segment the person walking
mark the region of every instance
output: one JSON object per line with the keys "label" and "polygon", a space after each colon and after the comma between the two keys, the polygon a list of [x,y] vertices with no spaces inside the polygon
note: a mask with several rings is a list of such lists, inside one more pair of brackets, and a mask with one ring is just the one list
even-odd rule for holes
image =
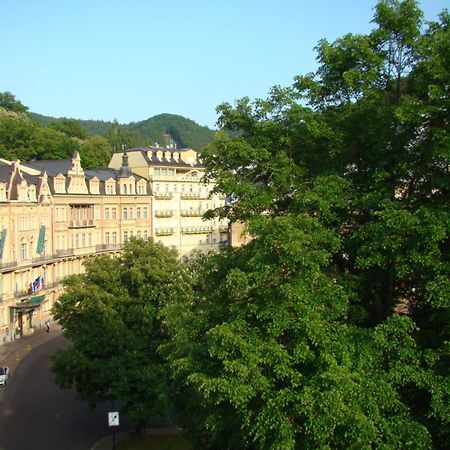
{"label": "person walking", "polygon": [[46,332],[48,333],[50,329],[50,323],[48,319],[46,322]]}

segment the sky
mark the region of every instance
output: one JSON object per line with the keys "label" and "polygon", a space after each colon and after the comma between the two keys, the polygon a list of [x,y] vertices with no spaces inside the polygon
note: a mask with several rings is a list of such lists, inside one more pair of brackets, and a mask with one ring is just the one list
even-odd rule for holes
{"label": "sky", "polygon": [[[32,111],[49,116],[111,121],[117,119],[121,124],[140,121],[162,113],[178,114],[213,128],[217,120],[216,106],[224,102],[233,103],[241,97],[265,98],[273,85],[290,86],[295,76],[317,70],[314,47],[321,38],[331,41],[347,33],[368,33],[374,26],[371,22],[376,0],[108,0],[0,0],[0,92],[9,91]],[[420,0],[419,4],[426,20],[433,20],[449,4],[448,0]]]}

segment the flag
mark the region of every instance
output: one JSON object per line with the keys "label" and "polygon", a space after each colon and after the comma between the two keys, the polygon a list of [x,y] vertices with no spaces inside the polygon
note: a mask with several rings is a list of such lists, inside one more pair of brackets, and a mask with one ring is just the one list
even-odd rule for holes
{"label": "flag", "polygon": [[3,251],[5,246],[6,236],[7,231],[6,228],[2,228],[0,235],[0,257],[1,259],[3,255]]}
{"label": "flag", "polygon": [[41,225],[40,227],[38,241],[36,252],[39,254],[43,254],[45,249],[45,233],[46,229],[45,225]]}
{"label": "flag", "polygon": [[32,291],[33,293],[38,291],[42,289],[43,287],[43,281],[44,281],[42,276],[38,276],[33,282],[33,286]]}

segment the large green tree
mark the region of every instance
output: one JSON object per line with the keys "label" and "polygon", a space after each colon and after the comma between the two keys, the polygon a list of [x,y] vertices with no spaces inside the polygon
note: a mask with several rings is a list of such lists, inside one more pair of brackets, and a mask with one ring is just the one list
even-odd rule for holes
{"label": "large green tree", "polygon": [[88,401],[91,407],[102,401],[117,400],[123,405],[122,410],[141,429],[150,417],[164,417],[170,413],[166,367],[157,350],[163,339],[159,314],[162,302],[189,297],[189,286],[185,281],[185,276],[174,252],[159,244],[132,239],[125,247],[123,254],[117,257],[98,256],[85,262],[85,274],[68,277],[64,282],[65,290],[53,308],[54,316],[62,326],[64,336],[70,341],[69,347],[56,353],[53,357],[53,368],[57,384],[63,388],[75,387],[80,399]]}
{"label": "large green tree", "polygon": [[185,384],[204,409],[198,412],[212,439],[237,447],[239,440],[259,448],[447,448],[449,441],[450,418],[449,399],[450,284],[449,279],[449,193],[448,170],[450,158],[448,131],[449,15],[444,11],[437,22],[424,24],[416,1],[385,0],[377,4],[374,17],[375,29],[368,35],[347,35],[331,43],[324,40],[317,45],[318,72],[297,78],[291,89],[274,88],[266,100],[241,99],[236,106],[221,104],[219,123],[225,132],[202,154],[209,176],[217,181],[217,190],[231,196],[233,202],[209,214],[245,221],[254,238],[252,244],[227,258],[218,257],[198,290],[197,303],[178,316],[169,310],[168,322],[175,337],[170,357],[181,385]]}
{"label": "large green tree", "polygon": [[403,400],[401,389],[413,383],[424,383],[428,375],[421,365],[421,355],[412,336],[415,326],[409,318],[395,315],[373,328],[362,327],[355,323],[352,301],[354,294],[330,262],[341,243],[340,238],[317,218],[304,213],[272,218],[264,217],[252,221],[251,230],[255,236],[251,243],[239,250],[203,260],[194,280],[197,294],[191,303],[169,303],[164,312],[172,339],[164,348],[171,362],[181,415],[180,424],[204,438],[210,448],[270,448],[274,449],[315,448],[431,448],[430,432]]}
{"label": "large green tree", "polygon": [[109,143],[105,138],[98,136],[92,136],[80,142],[80,155],[82,164],[84,168],[90,168],[107,167],[111,159],[111,147]]}

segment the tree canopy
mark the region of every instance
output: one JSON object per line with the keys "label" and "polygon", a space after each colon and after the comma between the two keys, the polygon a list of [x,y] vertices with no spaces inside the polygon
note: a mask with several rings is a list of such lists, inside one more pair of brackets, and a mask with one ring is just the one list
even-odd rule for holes
{"label": "tree canopy", "polygon": [[111,156],[111,147],[106,139],[98,136],[88,137],[77,121],[70,119],[66,119],[60,122],[52,123],[47,126],[43,127],[34,122],[25,112],[0,107],[0,157],[12,160],[17,159],[24,161],[36,159],[40,160],[53,159],[66,159],[71,157],[74,151],[78,151],[82,158],[82,163],[85,168],[100,167],[108,166]]}
{"label": "tree canopy", "polygon": [[53,367],[57,384],[63,388],[75,387],[80,399],[88,401],[91,406],[107,400],[115,400],[124,405],[122,410],[138,427],[142,427],[150,417],[166,417],[170,412],[166,367],[157,350],[163,338],[159,315],[160,305],[173,297],[189,298],[189,285],[184,281],[185,277],[174,252],[152,241],[145,242],[137,239],[133,239],[125,245],[124,253],[116,257],[101,255],[85,262],[85,274],[70,276],[65,281],[65,291],[59,298],[53,309],[54,316],[62,326],[63,333],[70,341],[69,347],[56,353],[53,357]]}
{"label": "tree canopy", "polygon": [[28,107],[24,105],[18,100],[16,98],[11,92],[5,91],[7,92],[1,92],[0,95],[0,108],[3,108],[10,111],[20,113],[25,113],[28,111]]}
{"label": "tree canopy", "polygon": [[241,99],[234,107],[225,103],[218,108],[221,135],[202,155],[210,179],[216,180],[216,190],[230,196],[232,202],[208,214],[245,222],[253,242],[228,255],[214,257],[198,279],[194,303],[167,310],[167,323],[174,338],[168,354],[176,381],[199,406],[184,424],[194,430],[206,430],[211,447],[226,448],[447,448],[450,441],[449,362],[450,323],[449,178],[450,149],[448,111],[448,85],[450,37],[448,12],[444,11],[436,22],[425,24],[416,1],[383,0],[375,7],[374,30],[368,35],[346,35],[332,43],[322,40],[316,48],[319,67],[315,73],[297,77],[292,88],[274,87],[266,100]]}

